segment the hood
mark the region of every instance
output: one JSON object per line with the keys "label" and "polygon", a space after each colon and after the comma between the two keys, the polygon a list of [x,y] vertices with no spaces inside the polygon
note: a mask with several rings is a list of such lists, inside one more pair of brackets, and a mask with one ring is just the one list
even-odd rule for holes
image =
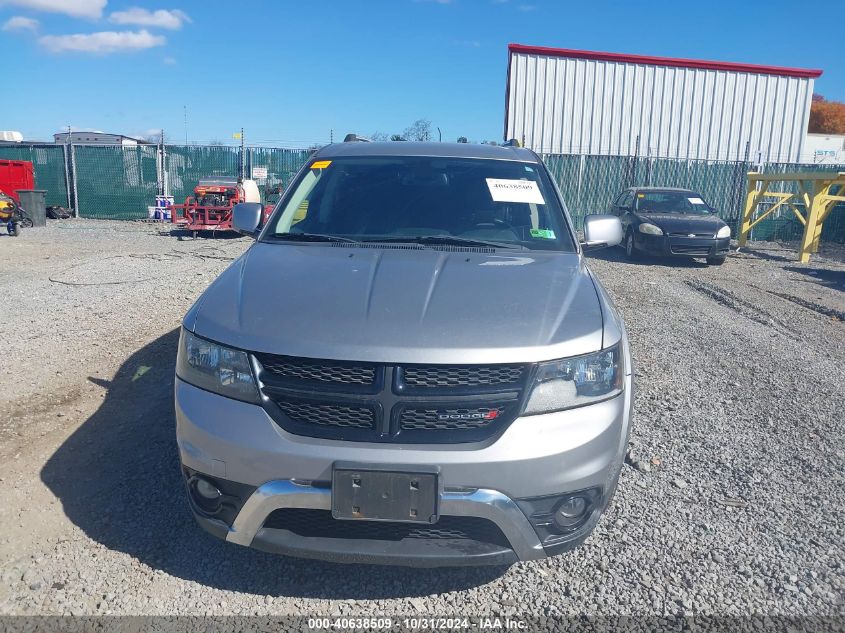
{"label": "hood", "polygon": [[185,318],[185,326],[201,336],[245,350],[315,358],[402,363],[484,363],[533,362],[597,351],[602,345],[602,311],[590,274],[577,254],[525,252],[485,254],[418,249],[394,249],[257,243],[216,279]]}
{"label": "hood", "polygon": [[721,219],[714,215],[696,215],[680,213],[638,213],[640,218],[661,228],[666,234],[677,233],[690,234],[688,233],[702,234],[706,233],[713,235],[725,224]]}

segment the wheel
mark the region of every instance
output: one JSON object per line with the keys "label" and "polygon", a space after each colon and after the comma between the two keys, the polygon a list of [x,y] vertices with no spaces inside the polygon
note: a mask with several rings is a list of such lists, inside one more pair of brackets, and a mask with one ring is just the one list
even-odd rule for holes
{"label": "wheel", "polygon": [[634,243],[633,231],[628,231],[625,239],[624,246],[626,257],[630,260],[634,260],[638,258],[638,252]]}
{"label": "wheel", "polygon": [[15,237],[19,236],[20,232],[20,224],[17,222],[10,222],[7,227],[8,229],[9,235]]}
{"label": "wheel", "polygon": [[726,258],[725,256],[719,256],[717,257],[706,257],[706,261],[708,265],[713,265],[720,266],[725,262]]}

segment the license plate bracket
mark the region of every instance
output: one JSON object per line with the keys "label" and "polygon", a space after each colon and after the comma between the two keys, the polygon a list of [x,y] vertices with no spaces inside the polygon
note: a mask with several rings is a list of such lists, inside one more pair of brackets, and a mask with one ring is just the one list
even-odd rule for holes
{"label": "license plate bracket", "polygon": [[389,466],[336,463],[333,468],[332,481],[332,518],[343,520],[363,520],[435,524],[439,517],[439,501],[440,497],[438,469],[415,467],[413,471],[402,470]]}

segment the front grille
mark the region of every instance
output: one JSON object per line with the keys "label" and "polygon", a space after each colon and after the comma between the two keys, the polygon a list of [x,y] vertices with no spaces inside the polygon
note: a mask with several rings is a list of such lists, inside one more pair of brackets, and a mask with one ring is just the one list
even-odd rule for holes
{"label": "front grille", "polygon": [[701,245],[683,245],[671,244],[670,246],[672,254],[678,254],[697,255],[704,256],[710,254],[710,247]]}
{"label": "front grille", "polygon": [[436,443],[452,444],[484,441],[505,429],[518,414],[526,392],[531,366],[513,364],[493,365],[399,365],[276,356],[264,353],[255,355],[258,377],[266,411],[280,427],[294,434],[347,441],[409,443],[413,444]]}
{"label": "front grille", "polygon": [[675,237],[679,237],[690,238],[691,236],[697,238],[714,238],[714,232],[699,233],[679,232],[672,232],[668,235]]}
{"label": "front grille", "polygon": [[313,403],[279,400],[276,404],[287,416],[297,423],[344,428],[371,429],[375,428],[375,415],[373,409],[361,406],[350,406],[334,404],[317,404]]}
{"label": "front grille", "polygon": [[286,378],[290,378],[303,381],[347,385],[372,385],[376,379],[376,369],[375,365],[360,363],[349,363],[260,354],[257,357],[263,368],[275,375]]}
{"label": "front grille", "polygon": [[487,385],[491,386],[515,384],[521,381],[525,370],[524,366],[518,365],[457,366],[447,366],[433,365],[431,366],[409,366],[403,367],[403,383],[409,386],[430,388],[443,387],[474,387]]}
{"label": "front grille", "polygon": [[438,522],[432,525],[416,523],[400,523],[356,520],[350,521],[333,519],[330,511],[295,508],[284,508],[271,512],[264,524],[264,528],[283,529],[303,537],[387,541],[397,542],[408,539],[477,541],[503,547],[510,547],[508,540],[497,526],[491,521],[476,517],[441,516]]}
{"label": "front grille", "polygon": [[400,416],[400,428],[406,430],[464,430],[484,428],[494,423],[505,411],[505,407],[476,407],[472,408],[445,408],[441,409],[431,408],[410,408],[403,411]]}

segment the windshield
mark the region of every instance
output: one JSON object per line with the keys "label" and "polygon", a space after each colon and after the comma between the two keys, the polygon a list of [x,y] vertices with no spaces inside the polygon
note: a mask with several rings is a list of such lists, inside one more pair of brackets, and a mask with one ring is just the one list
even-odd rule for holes
{"label": "windshield", "polygon": [[299,179],[284,203],[271,218],[263,240],[386,242],[482,245],[517,249],[574,251],[575,247],[561,208],[545,170],[537,164],[501,160],[421,157],[347,157],[315,161]]}
{"label": "windshield", "polygon": [[703,215],[711,213],[712,209],[699,194],[689,191],[653,191],[651,192],[638,192],[636,198],[636,210],[642,213],[662,213]]}

